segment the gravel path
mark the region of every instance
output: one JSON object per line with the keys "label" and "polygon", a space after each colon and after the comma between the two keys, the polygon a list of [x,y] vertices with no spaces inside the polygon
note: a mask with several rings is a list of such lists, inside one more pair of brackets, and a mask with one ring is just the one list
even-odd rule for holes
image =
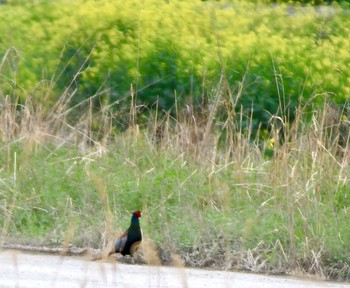
{"label": "gravel path", "polygon": [[322,287],[350,288],[350,285],[345,284],[306,280],[282,277],[278,277],[241,273],[178,268],[120,264],[115,261],[99,261],[95,262],[83,257],[76,257],[41,254],[32,254],[15,251],[3,250],[0,253],[0,287],[97,287],[171,287],[237,287],[241,288],[252,287],[285,288]]}

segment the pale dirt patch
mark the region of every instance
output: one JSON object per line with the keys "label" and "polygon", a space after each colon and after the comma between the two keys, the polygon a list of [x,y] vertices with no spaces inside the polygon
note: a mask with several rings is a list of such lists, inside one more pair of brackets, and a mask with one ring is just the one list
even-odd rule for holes
{"label": "pale dirt patch", "polygon": [[322,287],[350,288],[350,285],[344,284],[293,278],[287,277],[278,277],[234,272],[214,271],[195,269],[190,269],[159,266],[137,265],[129,265],[119,263],[112,258],[101,261],[91,261],[91,257],[80,257],[64,256],[45,254],[33,254],[10,250],[2,250],[0,253],[0,287],[162,287],[213,287],[217,288],[222,287],[238,287],[242,288],[251,287],[285,288]]}

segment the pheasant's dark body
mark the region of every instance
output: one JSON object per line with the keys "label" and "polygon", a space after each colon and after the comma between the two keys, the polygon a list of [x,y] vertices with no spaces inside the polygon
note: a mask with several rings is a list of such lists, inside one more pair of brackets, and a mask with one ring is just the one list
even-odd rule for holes
{"label": "pheasant's dark body", "polygon": [[133,256],[134,253],[138,248],[142,240],[142,234],[139,219],[140,216],[141,218],[141,212],[139,211],[135,211],[132,216],[131,221],[131,223],[128,229],[124,232],[122,236],[118,238],[115,242],[114,249],[109,253],[111,254],[116,253],[120,253],[124,256],[129,255]]}
{"label": "pheasant's dark body", "polygon": [[124,248],[121,252],[121,253],[124,257],[126,255],[130,255],[130,249],[134,243],[136,243],[142,241],[142,235],[139,220],[133,213],[130,226],[127,231],[127,239]]}

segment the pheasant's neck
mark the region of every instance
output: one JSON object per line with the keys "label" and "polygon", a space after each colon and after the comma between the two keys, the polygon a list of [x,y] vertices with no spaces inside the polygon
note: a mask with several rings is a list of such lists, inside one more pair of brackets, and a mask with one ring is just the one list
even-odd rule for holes
{"label": "pheasant's neck", "polygon": [[139,219],[135,217],[133,217],[131,221],[132,224],[139,224]]}

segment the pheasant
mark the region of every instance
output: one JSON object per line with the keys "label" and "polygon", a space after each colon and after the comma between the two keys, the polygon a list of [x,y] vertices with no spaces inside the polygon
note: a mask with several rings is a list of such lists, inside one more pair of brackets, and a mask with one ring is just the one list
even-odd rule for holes
{"label": "pheasant", "polygon": [[142,239],[142,234],[140,226],[139,219],[141,216],[141,211],[135,211],[132,215],[131,219],[131,223],[129,227],[115,242],[114,246],[108,255],[110,255],[116,253],[121,253],[123,256],[128,255],[133,256],[140,246]]}

